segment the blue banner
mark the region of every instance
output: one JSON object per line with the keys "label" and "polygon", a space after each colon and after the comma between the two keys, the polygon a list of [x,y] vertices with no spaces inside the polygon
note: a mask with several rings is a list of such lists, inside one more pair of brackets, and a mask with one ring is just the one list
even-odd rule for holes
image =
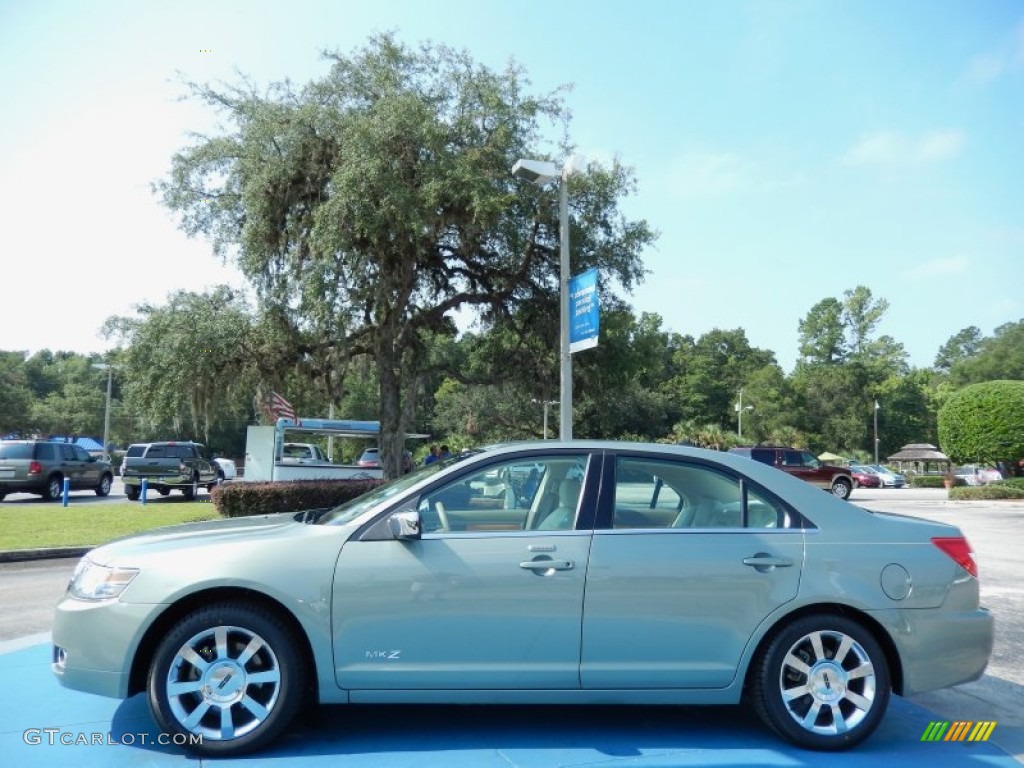
{"label": "blue banner", "polygon": [[598,271],[596,267],[570,279],[569,284],[570,342],[570,354],[595,347],[598,345],[599,322]]}

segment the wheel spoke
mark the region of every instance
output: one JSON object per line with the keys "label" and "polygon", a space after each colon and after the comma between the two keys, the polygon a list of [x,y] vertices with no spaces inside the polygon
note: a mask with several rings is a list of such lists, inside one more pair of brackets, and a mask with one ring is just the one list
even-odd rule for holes
{"label": "wheel spoke", "polygon": [[276,683],[281,681],[279,670],[273,669],[250,674],[246,675],[246,682],[250,684]]}
{"label": "wheel spoke", "polygon": [[806,695],[810,694],[810,689],[808,685],[804,684],[799,686],[787,689],[782,692],[782,696],[785,701],[791,701]]}
{"label": "wheel spoke", "polygon": [[193,648],[186,646],[179,653],[180,657],[194,666],[201,672],[205,671],[210,664],[198,654]]}
{"label": "wheel spoke", "polygon": [[219,659],[224,659],[228,658],[227,638],[227,628],[223,626],[218,626],[215,630],[216,656]]}
{"label": "wheel spoke", "polygon": [[834,659],[837,663],[842,664],[843,661],[853,645],[853,639],[847,635],[843,635],[840,645],[836,652]]}
{"label": "wheel spoke", "polygon": [[831,712],[834,726],[837,733],[844,733],[848,730],[848,726],[839,706],[835,705],[830,705]]}
{"label": "wheel spoke", "polygon": [[250,696],[246,696],[241,700],[240,704],[248,710],[260,721],[264,720],[269,715],[269,710]]}
{"label": "wheel spoke", "polygon": [[815,632],[808,636],[815,655],[815,661],[819,661],[825,658],[825,654],[822,640],[822,636],[820,632]]}
{"label": "wheel spoke", "polygon": [[199,723],[211,706],[210,703],[204,700],[196,707],[182,723],[185,728],[190,731],[195,731]]}
{"label": "wheel spoke", "polygon": [[262,640],[258,637],[254,636],[238,657],[237,661],[240,666],[244,666],[252,656],[262,648],[264,644]]}
{"label": "wheel spoke", "polygon": [[809,730],[814,728],[817,719],[822,705],[821,702],[815,701],[814,702],[803,719],[802,724],[805,728]]}
{"label": "wheel spoke", "polygon": [[199,679],[186,681],[169,682],[167,688],[168,695],[174,697],[199,691],[202,687],[202,681]]}
{"label": "wheel spoke", "polygon": [[859,709],[865,712],[869,711],[873,703],[873,701],[860,694],[855,693],[851,691],[847,691],[844,698],[852,703]]}
{"label": "wheel spoke", "polygon": [[803,661],[791,653],[786,656],[784,663],[784,666],[792,668],[805,675],[809,674],[810,670],[809,666]]}
{"label": "wheel spoke", "polygon": [[873,665],[869,662],[865,662],[848,672],[847,676],[849,680],[873,676],[874,672]]}
{"label": "wheel spoke", "polygon": [[230,706],[226,706],[221,709],[220,724],[220,734],[222,738],[227,739],[234,738],[235,730],[232,715],[232,711]]}

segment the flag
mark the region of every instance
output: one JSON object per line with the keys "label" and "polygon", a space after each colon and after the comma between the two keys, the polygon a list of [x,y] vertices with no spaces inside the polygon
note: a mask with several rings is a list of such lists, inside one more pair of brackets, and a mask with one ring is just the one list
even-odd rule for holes
{"label": "flag", "polygon": [[271,392],[268,405],[268,410],[273,416],[275,420],[279,418],[287,418],[296,422],[297,427],[302,424],[297,417],[293,407],[283,396],[276,392]]}

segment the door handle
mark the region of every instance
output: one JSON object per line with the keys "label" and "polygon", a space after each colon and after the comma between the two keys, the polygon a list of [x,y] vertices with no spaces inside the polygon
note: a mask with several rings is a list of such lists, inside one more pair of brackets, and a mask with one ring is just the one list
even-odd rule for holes
{"label": "door handle", "polygon": [[551,560],[541,559],[537,560],[519,562],[519,567],[525,569],[537,571],[558,570],[562,571],[566,570],[570,570],[574,568],[574,562],[570,560]]}
{"label": "door handle", "polygon": [[744,565],[751,566],[762,572],[770,570],[775,567],[791,567],[794,563],[793,558],[772,556],[768,553],[757,553],[756,555],[742,559]]}

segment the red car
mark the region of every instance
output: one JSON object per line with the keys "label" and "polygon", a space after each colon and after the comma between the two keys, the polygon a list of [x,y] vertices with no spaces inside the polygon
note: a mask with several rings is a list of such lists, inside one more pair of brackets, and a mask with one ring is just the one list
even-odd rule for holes
{"label": "red car", "polygon": [[856,467],[851,467],[850,470],[856,487],[873,488],[881,487],[882,483],[881,478],[876,474],[867,470],[866,467],[858,466]]}

